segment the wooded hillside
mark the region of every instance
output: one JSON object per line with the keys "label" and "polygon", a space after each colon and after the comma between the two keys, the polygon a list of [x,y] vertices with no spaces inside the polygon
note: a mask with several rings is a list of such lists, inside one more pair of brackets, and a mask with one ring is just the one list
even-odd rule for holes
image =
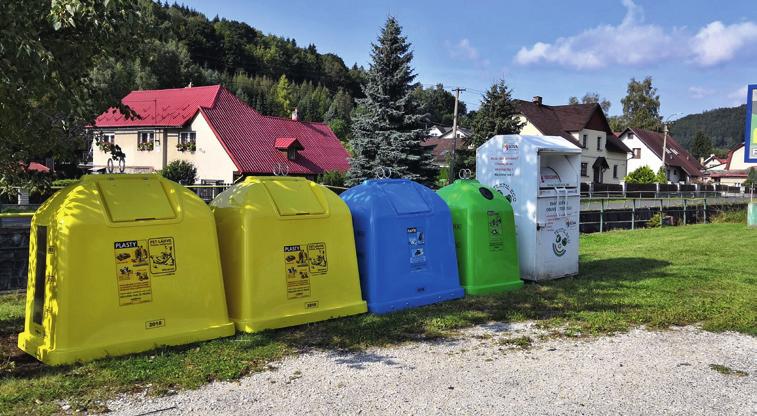
{"label": "wooded hillside", "polygon": [[679,141],[681,145],[690,150],[697,131],[701,131],[711,139],[713,146],[721,151],[733,148],[738,142],[743,142],[744,136],[746,106],[742,105],[737,107],[712,109],[698,114],[688,115],[670,124],[670,130],[673,136]]}

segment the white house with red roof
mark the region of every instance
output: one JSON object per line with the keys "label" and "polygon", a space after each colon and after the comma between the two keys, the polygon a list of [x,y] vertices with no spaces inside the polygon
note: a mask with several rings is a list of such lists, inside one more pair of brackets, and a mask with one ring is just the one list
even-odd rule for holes
{"label": "white house with red roof", "polygon": [[197,168],[199,181],[206,183],[222,182],[230,183],[240,176],[251,175],[270,175],[283,168],[290,175],[313,177],[326,171],[347,171],[349,155],[329,126],[323,123],[303,122],[299,120],[262,115],[220,85],[158,90],[133,91],[121,101],[138,116],[129,118],[113,107],[97,117],[93,127],[100,144],[94,143],[92,160],[93,170],[105,169],[110,154],[107,149],[108,144],[118,144],[126,156],[126,172],[153,172],[161,169],[174,160],[190,160]]}
{"label": "white house with red roof", "polygon": [[727,185],[741,185],[747,180],[750,169],[757,169],[757,163],[751,163],[745,162],[745,145],[742,141],[729,151],[724,169],[710,173],[708,178],[716,183]]}

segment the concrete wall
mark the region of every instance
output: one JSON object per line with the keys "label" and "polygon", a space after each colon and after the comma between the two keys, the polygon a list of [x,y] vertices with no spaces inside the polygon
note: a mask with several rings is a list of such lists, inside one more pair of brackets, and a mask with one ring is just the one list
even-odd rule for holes
{"label": "concrete wall", "polygon": [[26,289],[28,275],[27,273],[29,250],[29,218],[18,222],[18,224],[5,224],[9,221],[4,218],[0,224],[0,291],[20,289]]}

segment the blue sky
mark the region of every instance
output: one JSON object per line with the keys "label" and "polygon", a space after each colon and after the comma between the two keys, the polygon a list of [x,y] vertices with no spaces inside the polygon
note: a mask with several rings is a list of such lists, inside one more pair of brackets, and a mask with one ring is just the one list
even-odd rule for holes
{"label": "blue sky", "polygon": [[296,39],[299,45],[315,44],[320,52],[335,52],[350,66],[355,63],[368,66],[370,46],[387,16],[396,16],[414,47],[414,64],[419,82],[426,84],[442,83],[449,88],[457,86],[469,88],[461,97],[472,108],[477,107],[483,91],[499,78],[504,78],[517,98],[528,99],[535,95],[542,95],[546,104],[564,104],[571,95],[581,96],[588,91],[595,91],[612,101],[611,115],[622,111],[620,101],[630,78],[651,75],[661,97],[663,115],[687,114],[718,107],[738,105],[745,101],[747,83],[757,83],[757,9],[753,0],[689,1],[594,0],[588,1],[567,0],[495,1],[400,1],[364,2],[339,0],[303,1],[184,0],[187,5],[208,15],[243,21],[265,32]]}

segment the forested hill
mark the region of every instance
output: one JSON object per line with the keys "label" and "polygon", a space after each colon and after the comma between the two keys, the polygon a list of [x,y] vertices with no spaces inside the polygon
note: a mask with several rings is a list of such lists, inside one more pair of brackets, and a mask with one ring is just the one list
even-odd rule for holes
{"label": "forested hill", "polygon": [[264,114],[288,116],[294,108],[298,108],[300,118],[309,121],[333,121],[332,128],[346,134],[354,97],[362,95],[360,84],[366,71],[355,65],[348,67],[339,56],[330,53],[320,54],[315,45],[298,46],[295,40],[263,33],[246,23],[214,17],[210,19],[203,14],[182,5],[139,0],[142,8],[140,30],[143,41],[132,46],[133,59],[127,62],[106,59],[91,71],[91,78],[94,83],[121,96],[134,89],[156,89],[215,84],[222,84]]}
{"label": "forested hill", "polygon": [[742,105],[737,107],[713,109],[697,114],[688,115],[672,123],[670,129],[671,133],[685,148],[690,149],[697,131],[701,131],[711,139],[714,147],[722,152],[733,147],[744,139],[746,105]]}
{"label": "forested hill", "polygon": [[[327,121],[339,138],[345,140],[349,138],[354,99],[363,96],[361,86],[366,76],[365,69],[354,64],[349,68],[340,57],[331,53],[320,54],[313,43],[302,48],[292,39],[270,34],[265,34],[246,23],[217,17],[210,19],[205,15],[183,5],[155,2],[151,0],[139,0],[142,11],[139,29],[142,42],[130,46],[132,59],[126,62],[106,59],[91,71],[91,80],[100,88],[111,91],[115,96],[123,96],[131,90],[144,89],[180,88],[191,84],[196,86],[222,84],[261,113],[288,117],[296,107],[300,119],[306,121]],[[440,85],[424,88],[418,85],[414,93],[420,110],[428,114],[426,123],[451,125],[454,97]],[[461,124],[465,125],[466,106],[460,105]]]}

